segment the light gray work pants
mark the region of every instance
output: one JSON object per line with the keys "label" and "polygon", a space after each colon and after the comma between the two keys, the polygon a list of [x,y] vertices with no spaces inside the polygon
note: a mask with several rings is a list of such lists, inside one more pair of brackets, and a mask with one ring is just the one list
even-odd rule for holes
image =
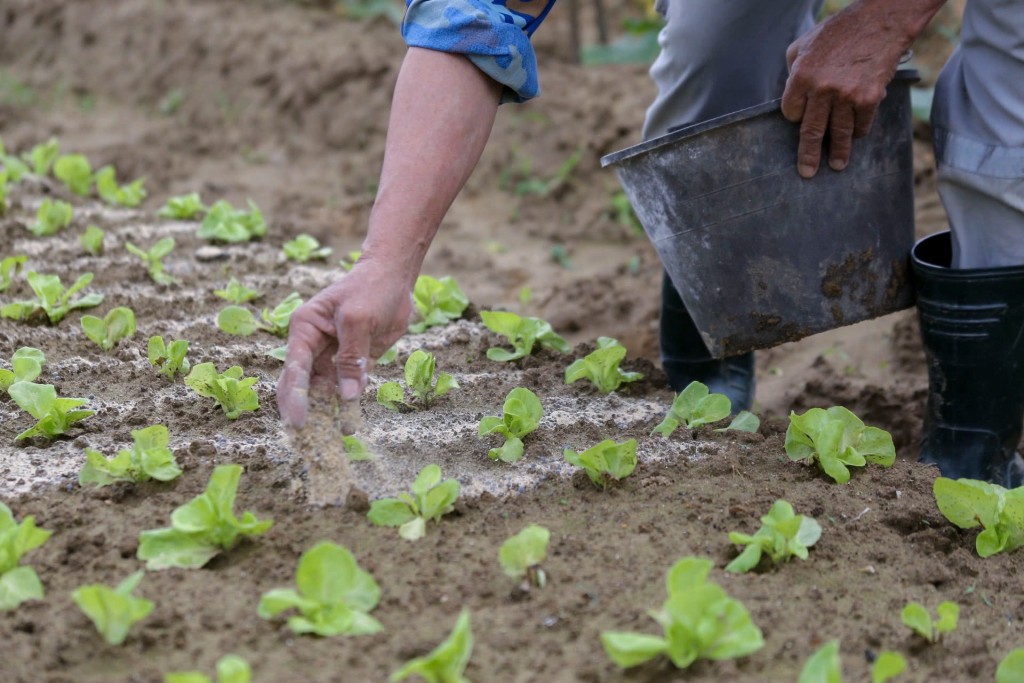
{"label": "light gray work pants", "polygon": [[[935,93],[933,120],[940,195],[948,214],[953,234],[955,269],[1024,265],[1024,3],[1020,0],[967,0],[960,44],[941,74]],[[643,133],[645,140],[666,133],[670,128],[695,123],[781,97],[787,74],[785,51],[790,43],[813,25],[821,0],[659,0],[657,6],[668,20],[658,39],[662,51],[650,70],[659,92],[648,111]]]}

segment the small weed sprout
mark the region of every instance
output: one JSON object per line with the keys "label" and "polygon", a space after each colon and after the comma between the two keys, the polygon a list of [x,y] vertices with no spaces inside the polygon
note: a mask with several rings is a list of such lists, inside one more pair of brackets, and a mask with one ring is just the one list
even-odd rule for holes
{"label": "small weed sprout", "polygon": [[390,683],[396,683],[414,675],[419,675],[429,683],[470,683],[463,675],[472,653],[473,643],[469,609],[463,608],[451,633],[445,641],[427,655],[409,661],[400,669],[392,674],[389,679]]}
{"label": "small weed sprout", "polygon": [[[405,365],[405,385],[421,403],[424,409],[428,410],[433,399],[444,395],[451,390],[459,387],[458,383],[449,373],[443,372],[434,377],[436,365],[434,355],[417,349],[409,357]],[[390,410],[398,410],[400,406],[415,407],[405,401],[404,390],[398,382],[387,382],[379,387],[376,401]]]}
{"label": "small weed sprout", "polygon": [[849,482],[851,466],[861,467],[871,462],[889,468],[895,460],[895,450],[890,433],[877,427],[867,426],[849,410],[839,405],[828,409],[812,408],[801,415],[791,412],[784,448],[792,461],[815,461],[824,472],[839,484]]}
{"label": "small weed sprout", "polygon": [[529,389],[519,387],[510,391],[505,400],[502,417],[492,416],[484,417],[479,424],[478,435],[482,437],[492,434],[499,434],[505,438],[504,444],[499,448],[489,449],[488,456],[493,460],[501,460],[508,463],[514,463],[522,458],[524,447],[522,439],[537,428],[544,413],[539,398]]}
{"label": "small weed sprout", "polygon": [[950,633],[956,629],[958,622],[960,609],[957,603],[950,601],[944,601],[938,605],[937,610],[938,619],[933,622],[926,608],[918,602],[911,602],[906,605],[901,612],[901,622],[930,643],[935,643],[946,633]]}
{"label": "small weed sprout", "polygon": [[413,301],[419,315],[420,321],[409,324],[409,332],[420,333],[431,327],[444,325],[461,317],[468,305],[468,298],[452,277],[435,278],[425,275],[418,277],[413,290]]}
{"label": "small weed sprout", "polygon": [[288,626],[293,632],[328,637],[338,635],[367,635],[380,632],[384,627],[368,613],[379,604],[380,588],[370,573],[359,567],[351,552],[342,546],[326,541],[317,544],[300,556],[295,576],[297,590],[289,588],[274,589],[264,594],[259,601],[258,614],[262,619],[270,619],[289,609],[296,609],[300,613],[288,618]]}
{"label": "small weed sprout", "polygon": [[643,374],[638,372],[623,372],[619,366],[627,352],[626,348],[615,339],[608,337],[599,337],[597,341],[597,349],[583,358],[574,361],[565,371],[565,384],[571,384],[583,379],[587,379],[602,393],[609,393],[618,389],[622,384],[637,381],[643,378]]}
{"label": "small weed sprout", "polygon": [[212,680],[200,671],[174,672],[165,674],[163,683],[250,683],[252,679],[252,672],[248,661],[238,655],[228,654],[218,660],[216,664],[216,679]]}
{"label": "small weed sprout", "polygon": [[236,420],[243,412],[256,410],[260,407],[258,395],[252,387],[257,381],[257,377],[244,377],[243,369],[239,366],[234,366],[222,373],[218,373],[214,364],[209,362],[194,366],[184,380],[186,385],[201,396],[214,399],[222,408],[228,420]]}
{"label": "small weed sprout", "polygon": [[136,321],[133,311],[126,307],[116,307],[107,313],[102,319],[96,316],[86,315],[81,318],[81,325],[87,337],[96,344],[104,351],[111,351],[118,342],[134,335],[136,331]]}
{"label": "small weed sprout", "polygon": [[316,238],[306,234],[301,234],[296,239],[286,242],[283,246],[283,251],[286,258],[301,263],[305,263],[311,260],[323,260],[328,258],[332,252],[332,249],[328,247],[322,247],[320,243]]}
{"label": "small weed sprout", "polygon": [[549,323],[534,317],[523,317],[511,312],[497,311],[482,311],[480,315],[486,327],[492,331],[505,337],[514,348],[511,352],[505,349],[494,347],[487,349],[487,358],[497,361],[509,361],[519,359],[531,354],[535,345],[565,353],[569,351],[569,346],[565,339],[555,333]]}
{"label": "small weed sprout", "polygon": [[7,370],[0,367],[0,392],[6,393],[12,385],[18,382],[32,382],[40,376],[45,357],[41,350],[31,347],[20,347],[12,356],[10,362],[13,369]]}
{"label": "small weed sprout", "polygon": [[140,258],[145,266],[151,279],[158,284],[165,285],[177,284],[179,280],[166,273],[162,259],[168,255],[175,247],[175,240],[171,237],[165,237],[156,242],[147,252],[130,243],[126,243],[125,247],[127,251]]}
{"label": "small weed sprout", "polygon": [[73,208],[71,204],[63,201],[48,198],[43,200],[37,211],[35,222],[26,227],[35,236],[51,236],[57,233],[70,224],[73,218]]}
{"label": "small weed sprout", "polygon": [[16,441],[24,440],[31,437],[40,436],[51,440],[66,433],[74,424],[95,414],[93,410],[79,410],[78,408],[88,403],[86,398],[59,398],[53,385],[41,385],[23,381],[12,384],[7,392],[17,405],[36,419],[37,423],[17,436]]}
{"label": "small weed sprout", "polygon": [[154,479],[160,481],[170,481],[181,475],[182,471],[169,447],[169,432],[166,426],[158,424],[139,430],[131,430],[133,444],[130,449],[121,449],[113,459],[107,459],[101,452],[91,449],[86,449],[86,461],[79,473],[79,484],[101,487],[120,481],[135,482],[142,482]]}
{"label": "small weed sprout", "polygon": [[41,600],[44,596],[44,589],[35,571],[29,566],[20,565],[20,561],[26,553],[43,545],[53,532],[35,527],[34,517],[26,516],[20,524],[16,522],[13,513],[4,503],[0,501],[0,612],[11,610],[28,600]]}
{"label": "small weed sprout", "polygon": [[940,476],[933,484],[933,493],[938,507],[947,520],[962,529],[969,529],[982,525],[983,531],[976,537],[976,551],[980,557],[985,558],[1000,552],[1013,550],[1024,545],[1024,486],[1009,490],[998,485],[976,480],[966,479],[954,480]]}
{"label": "small weed sprout", "polygon": [[723,394],[710,393],[708,387],[702,383],[693,381],[677,395],[663,421],[651,431],[668,438],[681,424],[692,429],[727,418],[731,411],[731,400]]}
{"label": "small weed sprout", "polygon": [[399,527],[399,535],[406,540],[414,541],[425,536],[427,520],[438,522],[442,516],[452,511],[461,487],[456,479],[442,480],[441,468],[435,463],[422,468],[411,487],[411,495],[407,493],[400,494],[398,498],[386,498],[373,501],[367,516],[371,523],[378,526]]}
{"label": "small weed sprout", "polygon": [[604,489],[610,481],[618,481],[632,474],[637,464],[637,457],[636,453],[637,443],[635,439],[630,439],[621,443],[617,443],[612,439],[607,439],[582,452],[578,453],[570,449],[564,449],[564,457],[567,462],[577,467],[583,468],[590,479],[597,487]]}
{"label": "small weed sprout", "polygon": [[38,299],[18,301],[0,307],[0,317],[29,322],[44,321],[50,324],[57,324],[72,310],[95,307],[102,303],[104,296],[100,294],[90,294],[79,298],[71,299],[74,295],[90,284],[93,278],[92,272],[81,275],[66,291],[58,275],[44,275],[30,270],[25,277]]}
{"label": "small weed sprout", "polygon": [[545,560],[551,532],[543,526],[531,524],[504,542],[499,551],[499,561],[506,574],[515,579],[523,580],[525,587],[534,586],[542,589],[546,583],[546,574],[541,566]]}
{"label": "small weed sprout", "polygon": [[150,364],[159,368],[158,372],[166,376],[173,381],[176,374],[186,375],[190,369],[190,364],[186,357],[190,342],[186,340],[175,340],[167,344],[161,336],[152,336],[148,341],[148,359]]}
{"label": "small weed sprout", "polygon": [[73,591],[72,598],[81,611],[92,621],[96,629],[108,644],[117,646],[123,643],[133,625],[150,614],[154,607],[152,601],[132,595],[145,573],[142,569],[130,575],[114,588],[99,584],[80,586]]}
{"label": "small weed sprout", "polygon": [[802,515],[796,515],[791,504],[784,500],[778,500],[772,506],[767,515],[761,517],[762,526],[753,536],[737,532],[729,532],[730,543],[747,547],[725,567],[727,572],[740,573],[749,571],[756,567],[763,554],[767,554],[774,564],[780,564],[795,556],[801,559],[807,559],[809,547],[813,546],[820,538],[822,530],[816,519]]}
{"label": "small weed sprout", "polygon": [[79,242],[83,249],[89,254],[93,256],[99,256],[103,254],[105,232],[96,225],[89,225],[79,238]]}

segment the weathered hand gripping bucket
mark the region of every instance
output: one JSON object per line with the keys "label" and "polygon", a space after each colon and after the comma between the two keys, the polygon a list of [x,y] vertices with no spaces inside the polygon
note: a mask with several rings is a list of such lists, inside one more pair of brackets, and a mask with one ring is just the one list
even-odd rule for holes
{"label": "weathered hand gripping bucket", "polygon": [[914,236],[911,109],[909,88],[917,72],[902,69],[888,88],[868,136],[854,141],[852,159],[844,172],[831,171],[824,159],[815,178],[802,180],[795,167],[800,127],[783,118],[778,100],[676,131],[602,158],[602,166],[613,166],[636,212],[712,354],[719,358],[768,347],[912,306],[908,258]]}

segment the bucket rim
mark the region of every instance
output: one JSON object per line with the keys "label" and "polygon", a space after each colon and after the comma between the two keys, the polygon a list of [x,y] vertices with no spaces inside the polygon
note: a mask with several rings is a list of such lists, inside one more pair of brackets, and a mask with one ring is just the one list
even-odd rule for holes
{"label": "bucket rim", "polygon": [[[779,98],[702,122],[672,130],[663,135],[609,154],[602,157],[600,161],[602,168],[619,164],[632,158],[651,151],[709,131],[761,116],[781,109],[781,98]],[[906,68],[897,70],[891,82],[899,81],[916,82],[920,80],[919,72],[915,69]]]}

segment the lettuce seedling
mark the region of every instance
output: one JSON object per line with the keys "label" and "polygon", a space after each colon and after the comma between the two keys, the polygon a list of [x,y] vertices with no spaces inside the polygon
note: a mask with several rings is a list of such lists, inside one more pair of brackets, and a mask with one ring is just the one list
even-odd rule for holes
{"label": "lettuce seedling", "polygon": [[699,658],[722,660],[746,656],[762,648],[764,643],[761,631],[753,622],[748,611],[740,601],[729,597],[721,586],[706,580],[714,563],[709,559],[689,557],[680,560],[669,570],[667,578],[668,598],[661,609],[649,613],[663,627],[663,637],[627,632],[603,632],[601,638],[605,651],[613,662],[623,668],[636,666],[661,655],[667,655],[677,668],[686,668]]}
{"label": "lettuce seedling", "polygon": [[54,176],[68,187],[72,193],[82,196],[86,196],[90,194],[93,182],[93,175],[91,165],[86,157],[80,154],[67,154],[59,157],[55,162],[53,168]]}
{"label": "lettuce seedling", "polygon": [[983,531],[976,537],[976,549],[980,557],[985,558],[1000,552],[1013,550],[1024,545],[1024,486],[1009,490],[998,485],[976,480],[966,479],[953,480],[939,476],[933,484],[933,492],[939,509],[948,521],[963,529],[969,529],[982,525]]}
{"label": "lettuce seedling", "polygon": [[524,448],[522,438],[536,429],[543,415],[543,411],[539,398],[529,389],[519,387],[510,391],[504,402],[502,417],[492,416],[484,417],[479,424],[478,433],[481,437],[496,433],[505,437],[505,443],[499,448],[489,449],[488,456],[493,460],[501,460],[511,464],[522,458]]}
{"label": "lettuce seedling", "polygon": [[242,537],[263,535],[272,525],[271,519],[260,520],[252,512],[246,511],[239,520],[233,512],[237,489],[242,470],[240,464],[218,465],[214,470],[204,493],[173,511],[171,518],[171,527],[144,531],[140,535],[137,558],[147,562],[147,569],[156,570],[173,567],[198,568],[223,551],[232,549]]}
{"label": "lettuce seedling", "polygon": [[850,477],[849,466],[864,466],[870,462],[889,468],[895,460],[895,450],[891,434],[879,428],[866,426],[857,416],[841,405],[827,409],[813,408],[801,415],[791,412],[784,448],[792,461],[812,460],[818,463],[819,467],[839,484],[846,483]]}
{"label": "lettuce seedling", "polygon": [[94,225],[89,225],[79,238],[80,244],[86,252],[93,256],[100,256],[103,252],[103,242],[105,235],[105,231]]}
{"label": "lettuce seedling", "polygon": [[244,336],[248,336],[259,330],[262,330],[283,338],[287,337],[291,317],[294,312],[303,302],[298,293],[293,292],[272,310],[264,308],[261,317],[262,323],[247,309],[235,305],[224,308],[218,316],[217,325],[223,331],[229,334]]}
{"label": "lettuce seedling", "polygon": [[190,342],[186,340],[176,340],[166,345],[162,336],[152,336],[148,341],[148,357],[150,364],[159,368],[159,372],[173,381],[176,374],[187,374],[190,369],[190,364],[186,357]]}
{"label": "lettuce seedling", "polygon": [[842,683],[842,674],[838,640],[831,640],[812,654],[806,662],[799,676],[798,683]]}
{"label": "lettuce seedling", "polygon": [[41,373],[42,366],[45,361],[45,356],[41,350],[31,347],[20,347],[11,357],[12,370],[0,369],[0,391],[5,392],[16,382],[31,382],[38,378]]}
{"label": "lettuce seedling", "polygon": [[18,435],[16,441],[36,436],[42,436],[50,440],[64,434],[74,424],[95,414],[93,410],[77,410],[77,408],[89,402],[85,398],[58,398],[54,385],[41,385],[28,382],[16,382],[8,388],[8,393],[18,406],[27,412],[38,421],[35,425]]}
{"label": "lettuce seedling", "polygon": [[891,679],[896,677],[903,673],[907,666],[906,659],[899,653],[887,650],[879,653],[872,667],[871,683],[885,683]]}
{"label": "lettuce seedling", "polygon": [[580,453],[574,451],[568,448],[564,450],[564,457],[567,462],[575,466],[583,468],[593,483],[603,489],[611,480],[618,481],[632,474],[637,464],[637,458],[636,451],[637,443],[635,439],[630,439],[621,443],[617,443],[612,439],[607,439]]}
{"label": "lettuce seedling", "polygon": [[47,198],[42,201],[36,213],[36,221],[26,228],[36,236],[52,236],[71,223],[73,216],[73,208],[71,204],[63,201]]}
{"label": "lettuce seedling", "polygon": [[301,555],[296,572],[296,589],[281,588],[268,591],[260,599],[258,613],[261,618],[270,619],[289,609],[297,609],[301,615],[291,616],[288,621],[289,628],[300,635],[310,633],[326,637],[338,635],[367,635],[383,631],[383,625],[369,614],[378,604],[380,597],[380,588],[370,573],[360,568],[350,551],[342,546],[324,540]]}
{"label": "lettuce seedling", "polygon": [[514,348],[512,352],[495,346],[488,349],[487,358],[497,361],[509,361],[519,359],[531,354],[536,343],[543,348],[551,349],[564,353],[570,350],[567,342],[554,332],[550,324],[538,318],[532,317],[522,317],[514,313],[501,311],[482,311],[480,315],[486,327],[492,331],[507,338]]}
{"label": "lettuce seedling", "polygon": [[207,210],[202,201],[199,193],[193,191],[193,193],[169,198],[166,203],[156,214],[161,217],[182,220],[190,220],[195,218],[201,213]]}
{"label": "lettuce seedling", "polygon": [[86,273],[79,277],[66,291],[58,275],[40,274],[30,270],[25,276],[31,288],[38,298],[34,300],[17,301],[0,307],[0,317],[33,322],[44,318],[51,324],[58,324],[70,311],[98,306],[104,299],[103,294],[91,294],[75,299],[72,296],[89,285],[93,278],[93,273]]}
{"label": "lettuce seedling", "polygon": [[1000,662],[997,668],[995,679],[997,683],[1020,683],[1024,682],[1024,648],[1017,648],[1008,653],[1006,657]]}
{"label": "lettuce seedling", "polygon": [[133,625],[150,614],[154,607],[154,603],[148,599],[136,597],[132,594],[146,573],[142,569],[133,573],[112,589],[106,585],[94,584],[80,586],[73,591],[72,598],[81,611],[89,618],[107,643],[115,646],[123,643]]}
{"label": "lettuce seedling", "polygon": [[276,347],[265,353],[266,356],[273,358],[282,362],[285,362],[287,355],[287,344],[282,346]]}
{"label": "lettuce seedling", "polygon": [[170,253],[175,247],[175,241],[173,237],[164,237],[157,242],[146,252],[129,242],[125,244],[126,250],[140,258],[143,262],[151,279],[158,284],[165,285],[177,284],[179,280],[168,274],[164,270],[162,259]]}
{"label": "lettuce seedling", "polygon": [[580,359],[573,362],[565,371],[565,384],[571,384],[583,379],[589,379],[601,393],[609,393],[616,390],[624,383],[633,382],[643,378],[643,374],[638,372],[623,372],[619,366],[627,352],[626,348],[615,339],[608,337],[599,337],[597,341],[597,350]]}
{"label": "lettuce seedling", "polygon": [[808,556],[808,548],[814,545],[820,538],[822,530],[817,521],[805,515],[796,515],[791,504],[784,500],[778,500],[772,506],[768,514],[761,517],[762,526],[753,536],[737,532],[729,532],[730,543],[746,547],[736,558],[725,567],[727,572],[740,573],[749,571],[756,567],[764,553],[768,554],[774,564],[780,564],[787,561],[794,556],[805,560]]}
{"label": "lettuce seedling", "polygon": [[33,516],[26,516],[20,524],[16,522],[12,512],[4,503],[0,502],[0,611],[12,610],[27,600],[41,600],[44,596],[44,589],[36,573],[31,567],[19,565],[22,557],[30,551],[43,545],[53,532],[37,528]]}
{"label": "lettuce seedling", "polygon": [[2,139],[0,139],[0,166],[3,166],[4,172],[8,174],[10,182],[15,183],[20,182],[25,175],[30,173],[30,169],[22,160],[15,156],[7,154]]}
{"label": "lettuce seedling", "polygon": [[235,209],[227,200],[219,200],[208,210],[196,235],[202,239],[231,243],[246,242],[266,234],[267,228],[262,212],[250,199],[248,203],[250,210],[247,212]]}
{"label": "lettuce seedling", "polygon": [[133,311],[126,307],[115,307],[102,318],[85,314],[81,319],[81,325],[87,337],[99,346],[104,351],[110,351],[120,340],[128,338],[134,335],[136,331],[136,321]]}
{"label": "lettuce seedling", "polygon": [[252,678],[251,668],[247,660],[237,655],[229,654],[219,659],[216,665],[216,678],[215,682],[203,673],[197,671],[179,672],[173,672],[165,674],[163,683],[250,683]]}
{"label": "lettuce seedling", "polygon": [[[405,385],[422,404],[424,409],[428,409],[433,399],[444,395],[451,390],[459,387],[458,383],[449,373],[441,372],[434,378],[436,366],[435,358],[432,354],[416,349],[406,361],[404,372]],[[398,410],[400,405],[413,407],[405,401],[404,390],[398,382],[388,382],[380,386],[377,393],[377,401],[390,410]]]}
{"label": "lettuce seedling", "polygon": [[711,393],[706,385],[694,380],[676,396],[665,417],[652,431],[652,435],[656,433],[668,438],[682,424],[692,429],[724,419],[731,413],[731,401],[725,394]]}
{"label": "lettuce seedling", "polygon": [[148,194],[144,187],[145,179],[139,178],[127,185],[119,185],[116,179],[116,170],[111,166],[105,166],[96,173],[95,178],[97,192],[102,200],[110,204],[128,207],[137,207]]}
{"label": "lettuce seedling", "polygon": [[373,460],[375,456],[366,444],[354,435],[341,435],[343,449],[349,461],[357,462]]}
{"label": "lettuce seedling", "polygon": [[470,683],[463,675],[472,653],[473,643],[469,609],[463,608],[450,635],[429,654],[409,661],[404,666],[389,677],[390,683],[396,683],[414,675],[420,676],[428,683]]}
{"label": "lettuce seedling", "polygon": [[938,641],[943,634],[954,631],[957,627],[960,609],[957,603],[950,601],[945,601],[939,604],[937,608],[938,619],[933,622],[926,608],[919,603],[912,601],[905,606],[901,612],[901,622],[929,642],[933,643]]}
{"label": "lettuce seedling", "polygon": [[506,574],[512,578],[525,580],[526,585],[532,585],[542,589],[546,583],[546,574],[541,566],[545,559],[550,537],[549,529],[535,524],[531,524],[518,533],[505,541],[499,551],[499,561]]}
{"label": "lettuce seedling", "polygon": [[378,358],[375,365],[384,366],[391,364],[397,359],[398,351],[397,344],[393,345]]}
{"label": "lettuce seedling", "polygon": [[17,255],[4,258],[0,261],[0,293],[7,291],[13,282],[13,278],[18,275],[27,259],[27,255]]}
{"label": "lettuce seedling", "polygon": [[413,298],[420,320],[409,325],[409,332],[420,333],[431,327],[444,325],[461,317],[468,305],[468,298],[452,277],[435,278],[423,275],[418,277],[413,290]]}
{"label": "lettuce seedling", "polygon": [[411,487],[411,494],[403,493],[397,498],[386,498],[373,501],[367,516],[371,523],[378,526],[399,527],[399,535],[406,540],[414,541],[424,536],[428,519],[438,523],[442,516],[452,511],[460,491],[459,482],[454,479],[442,480],[441,468],[435,463],[422,468]]}
{"label": "lettuce seedling", "polygon": [[234,366],[222,373],[218,373],[214,364],[209,362],[194,366],[185,378],[185,384],[201,396],[212,398],[221,406],[228,419],[235,420],[245,411],[256,411],[259,407],[259,397],[252,387],[257,381],[257,377],[243,377],[243,369],[239,366]]}
{"label": "lettuce seedling", "polygon": [[350,272],[361,256],[361,251],[350,251],[347,256],[339,261],[339,265],[347,272]]}
{"label": "lettuce seedling", "polygon": [[735,416],[731,422],[726,427],[715,429],[714,432],[735,431],[740,431],[752,433],[758,432],[760,425],[760,420],[756,415],[749,411],[743,410]]}
{"label": "lettuce seedling", "polygon": [[46,176],[50,171],[55,161],[59,155],[59,143],[56,137],[52,137],[45,142],[37,144],[27,153],[23,154],[23,159],[31,164],[34,175],[41,177]]}
{"label": "lettuce seedling", "polygon": [[232,277],[224,289],[214,290],[215,295],[232,303],[239,304],[257,299],[263,296],[260,291],[243,286],[236,278]]}
{"label": "lettuce seedling", "polygon": [[163,425],[157,424],[144,429],[131,431],[133,442],[131,449],[121,449],[114,458],[109,460],[101,453],[92,449],[86,449],[87,459],[79,474],[79,483],[83,486],[90,484],[98,486],[105,486],[119,481],[142,482],[154,479],[160,481],[169,481],[178,477],[182,472],[169,445],[169,430]]}
{"label": "lettuce seedling", "polygon": [[296,239],[286,242],[283,246],[283,252],[287,258],[301,263],[305,263],[311,260],[323,260],[330,256],[332,249],[328,247],[322,247],[318,240],[314,237],[307,234],[301,234]]}

